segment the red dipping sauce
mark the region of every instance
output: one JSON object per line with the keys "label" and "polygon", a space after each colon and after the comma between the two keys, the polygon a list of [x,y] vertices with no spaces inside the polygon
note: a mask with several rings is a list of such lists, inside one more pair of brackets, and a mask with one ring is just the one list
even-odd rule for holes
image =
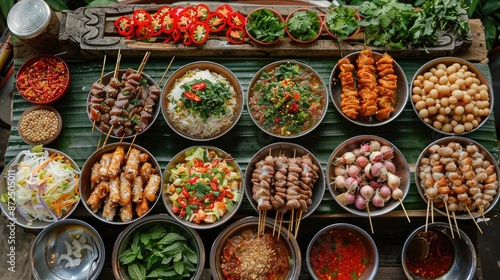
{"label": "red dipping sauce", "polygon": [[359,279],[366,269],[369,262],[369,257],[368,252],[361,238],[350,230],[342,229],[331,229],[323,234],[314,242],[310,252],[310,260],[311,266],[315,274],[318,279],[327,280],[335,279],[336,280],[348,280]]}
{"label": "red dipping sauce", "polygon": [[415,262],[407,257],[406,262],[409,269],[412,273],[421,278],[428,279],[432,279],[443,275],[451,268],[454,261],[454,248],[452,243],[448,236],[441,232],[429,230],[417,233],[416,236],[424,237],[429,242],[429,251],[427,257],[423,260],[419,262]]}

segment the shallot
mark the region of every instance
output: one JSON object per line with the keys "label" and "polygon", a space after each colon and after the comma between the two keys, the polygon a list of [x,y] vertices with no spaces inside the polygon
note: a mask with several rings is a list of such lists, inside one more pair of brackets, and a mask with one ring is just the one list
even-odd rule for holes
{"label": "shallot", "polygon": [[354,162],[356,158],[355,154],[352,152],[345,152],[339,160],[343,163],[346,164],[350,164]]}
{"label": "shallot", "polygon": [[359,175],[361,171],[360,167],[357,165],[351,164],[353,165],[349,165],[349,167],[347,169],[347,175],[351,177],[355,177]]}
{"label": "shallot", "polygon": [[364,210],[365,209],[367,205],[367,201],[360,195],[356,195],[354,203],[355,207],[360,210]]}
{"label": "shallot", "polygon": [[378,190],[380,194],[383,198],[387,198],[391,196],[392,190],[386,185],[388,184],[384,184],[378,189],[380,190]]}
{"label": "shallot", "polygon": [[364,168],[369,162],[368,158],[366,156],[362,155],[361,155],[356,158],[356,163],[359,167]]}
{"label": "shallot", "polygon": [[379,151],[375,151],[370,153],[369,158],[370,162],[381,162],[383,159],[383,154]]}
{"label": "shallot", "polygon": [[371,199],[374,194],[374,191],[372,187],[368,185],[363,185],[360,189],[360,193],[362,197],[366,199],[368,202]]}
{"label": "shallot", "polygon": [[347,204],[351,204],[354,203],[355,199],[355,195],[351,192],[347,192],[346,195],[346,200]]}
{"label": "shallot", "polygon": [[339,175],[335,177],[334,181],[335,187],[341,189],[345,189],[346,187],[346,182],[345,182],[346,180],[344,176],[340,175]]}
{"label": "shallot", "polygon": [[392,190],[392,198],[396,200],[402,199],[403,195],[403,191],[401,189],[397,188],[396,188]]}
{"label": "shallot", "polygon": [[392,173],[388,172],[387,175],[387,184],[393,191],[400,186],[401,182],[401,178],[396,175]]}
{"label": "shallot", "polygon": [[383,163],[385,167],[388,172],[394,173],[396,172],[396,168],[393,162],[389,160],[384,160]]}
{"label": "shallot", "polygon": [[393,148],[389,146],[385,145],[383,145],[382,147],[381,145],[380,151],[382,154],[384,159],[389,160],[393,158],[394,157]]}
{"label": "shallot", "polygon": [[376,162],[372,164],[370,171],[370,174],[374,177],[379,179],[377,180],[383,181],[387,180],[388,173],[386,168],[384,164],[381,162]]}
{"label": "shallot", "polygon": [[355,192],[357,190],[358,186],[358,180],[354,177],[348,177],[345,181],[345,187],[346,187],[348,191]]}
{"label": "shallot", "polygon": [[370,150],[371,152],[378,151],[381,149],[381,145],[379,141],[375,140],[371,140],[373,141],[370,141]]}
{"label": "shallot", "polygon": [[376,190],[374,195],[373,196],[371,200],[372,204],[377,207],[383,207],[385,204],[385,202],[382,196],[380,195],[379,190]]}

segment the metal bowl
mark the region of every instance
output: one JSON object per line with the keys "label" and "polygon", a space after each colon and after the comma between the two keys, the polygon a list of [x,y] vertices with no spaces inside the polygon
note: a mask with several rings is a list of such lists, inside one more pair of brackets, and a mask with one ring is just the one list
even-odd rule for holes
{"label": "metal bowl", "polygon": [[[470,144],[476,145],[479,149],[477,156],[484,157],[484,160],[491,162],[490,171],[497,175],[493,175],[495,180],[487,184],[485,180],[483,180],[477,183],[483,184],[483,188],[490,188],[485,185],[489,185],[496,189],[498,188],[498,177],[500,174],[500,170],[494,157],[479,143],[473,140],[459,136],[449,136],[437,140],[430,144],[422,151],[417,160],[415,168],[415,182],[420,195],[425,202],[428,203],[428,198],[424,189],[426,189],[426,179],[421,179],[419,175],[422,171],[431,176],[435,175],[433,171],[424,169],[424,158],[428,158],[431,154],[431,150],[435,153],[432,148],[436,145],[444,147],[448,146],[451,143],[459,143],[464,149]],[[498,194],[491,196],[490,206],[481,208],[471,206],[476,202],[472,201],[468,205],[469,211],[467,208],[459,209],[459,211],[455,211],[455,218],[458,219],[465,220],[473,218],[481,218],[485,214],[491,211],[496,205],[500,197]],[[443,200],[433,199],[434,205],[433,210],[445,216],[450,216],[449,212],[447,213],[445,205],[441,203]],[[462,164],[463,160],[455,159],[455,163],[459,168]],[[450,185],[454,185],[451,180],[447,179]],[[470,198],[472,198],[473,194],[467,193]],[[457,195],[450,195],[457,199]],[[464,177],[464,183],[467,181]],[[476,172],[477,175],[480,172]],[[485,191],[481,191],[482,194]]]}
{"label": "metal bowl", "polygon": [[[432,279],[460,279],[469,280],[474,279],[477,261],[476,253],[473,244],[467,235],[461,230],[451,229],[448,224],[440,222],[437,222],[427,225],[427,231],[434,231],[441,234],[444,234],[449,241],[453,250],[453,262],[450,269],[440,276]],[[408,279],[421,280],[430,278],[421,278],[411,271],[408,262],[408,254],[411,249],[410,243],[418,234],[425,231],[425,225],[418,228],[408,236],[404,244],[401,256],[402,267]],[[454,234],[452,238],[452,230]],[[459,233],[460,239],[458,236]]]}
{"label": "metal bowl", "polygon": [[[341,96],[342,88],[339,76],[341,72],[340,68],[337,63],[333,69],[330,76],[329,81],[330,95],[335,106],[338,112],[348,120],[353,123],[362,126],[372,127],[375,126],[380,126],[388,123],[394,120],[403,110],[408,99],[408,82],[405,73],[400,65],[394,60],[393,65],[394,73],[397,77],[397,91],[394,98],[395,100],[394,112],[391,113],[388,119],[382,120],[378,120],[375,116],[365,117],[358,116],[355,120],[348,117],[342,112],[341,101]],[[352,64],[356,65],[356,60],[361,52],[357,51],[349,54],[345,56]],[[382,57],[382,53],[372,52],[373,57],[376,62]]]}
{"label": "metal bowl", "polygon": [[[165,206],[169,214],[179,223],[194,229],[207,229],[217,227],[229,221],[241,206],[244,195],[244,191],[242,179],[242,172],[237,162],[226,152],[218,148],[211,146],[193,146],[183,150],[173,157],[167,166],[164,173],[164,185],[162,198]],[[171,199],[171,195],[168,191],[170,187],[180,187],[175,185],[175,176],[172,176],[172,171],[178,164],[187,163],[186,157],[198,148],[202,148],[211,152],[215,152],[219,159],[226,159],[227,165],[231,167],[233,171],[237,173],[239,178],[234,180],[234,182],[238,182],[237,190],[232,191],[233,195],[237,193],[232,201],[232,207],[213,223],[202,221],[199,223],[181,218],[178,213],[174,213],[173,209],[173,203]],[[210,182],[206,186],[210,187]],[[209,192],[212,194],[215,192],[211,191]],[[203,178],[203,174],[199,177]],[[178,195],[175,192],[174,195]]]}
{"label": "metal bowl", "polygon": [[[66,93],[69,87],[70,81],[70,71],[65,61],[57,56],[49,54],[44,54],[35,56],[26,61],[19,69],[16,77],[16,86],[18,91],[25,100],[34,104],[45,105],[51,104],[61,99]],[[48,85],[48,91],[51,91],[51,96],[40,101],[39,96],[34,96],[29,94],[30,92],[22,86],[23,77],[33,69],[37,69],[43,72],[47,72],[49,67],[44,65],[47,61],[56,62],[54,63],[59,64],[63,67],[57,66],[57,70],[56,70],[58,77],[45,77],[42,81]],[[52,79],[59,79],[64,77],[63,84],[63,88],[54,88],[54,86],[50,87],[51,84],[55,84]],[[51,62],[51,69],[56,68]]]}
{"label": "metal bowl", "polygon": [[[426,63],[417,70],[412,79],[411,90],[412,88],[411,104],[417,116],[426,126],[439,133],[450,136],[466,134],[475,131],[484,124],[491,114],[493,110],[494,98],[493,89],[490,83],[484,74],[472,63],[464,59],[453,57],[440,57],[432,60]],[[464,101],[459,99],[455,105],[450,102],[450,106],[444,106],[441,101],[439,104],[443,109],[439,109],[434,113],[427,109],[428,116],[419,114],[420,112],[417,108],[417,100],[419,95],[415,93],[415,84],[417,79],[425,74],[435,70],[437,66],[441,64],[449,67],[457,62],[462,67],[466,66],[468,71],[472,72],[482,85],[486,86],[489,103],[487,107],[482,110],[484,115],[476,117],[476,114],[471,114],[478,119],[472,121],[467,119],[469,114],[467,110],[460,112],[454,109],[456,105],[464,106]],[[462,132],[453,130],[461,125],[472,129],[466,129]],[[436,121],[440,115],[450,119],[447,121]],[[469,90],[468,84],[460,85],[460,90]],[[445,129],[444,123],[448,123],[451,129]],[[451,110],[448,112],[440,112],[447,107]],[[475,110],[480,107],[478,103],[475,108],[470,110]],[[454,96],[452,92],[444,96]],[[441,100],[442,94],[439,94],[437,99]],[[453,121],[457,123],[457,126],[453,126]],[[435,126],[434,122],[443,126]],[[439,83],[433,84],[436,88]],[[462,117],[453,118],[454,115]],[[450,81],[447,84],[454,85]],[[481,107],[487,105],[482,103]],[[465,124],[472,123],[471,126]],[[477,102],[477,98],[473,98]],[[430,96],[430,93],[425,94]],[[426,103],[428,102],[426,98]]]}
{"label": "metal bowl", "polygon": [[[225,228],[218,236],[212,245],[210,252],[210,271],[213,279],[225,279],[221,270],[222,260],[221,256],[225,253],[224,248],[229,239],[238,235],[244,230],[251,230],[256,233],[258,229],[258,225],[259,221],[257,217],[246,217],[234,222]],[[280,233],[279,238],[275,237],[278,241],[284,243],[290,254],[289,259],[290,268],[285,280],[298,280],[301,272],[301,255],[300,248],[295,238],[286,229],[282,229]],[[268,219],[265,224],[265,232],[271,234],[273,231],[273,222]]]}
{"label": "metal bowl", "polygon": [[[7,202],[0,201],[0,204],[2,211],[8,219],[20,226],[27,229],[42,229],[50,225],[55,222],[46,222],[37,219],[29,222],[22,218],[13,206],[17,206],[18,196],[15,180],[15,173],[20,163],[14,157],[6,166],[0,180],[0,194],[7,196]],[[43,152],[48,152],[48,155],[61,154],[64,158],[71,166],[77,174],[80,173],[80,169],[74,160],[64,153],[55,149],[49,148],[42,148]],[[69,217],[74,212],[78,205],[76,201],[69,210],[62,215],[58,220],[63,220]],[[76,183],[78,183],[78,178],[76,178]],[[36,195],[33,193],[32,197]]]}
{"label": "metal bowl", "polygon": [[[130,134],[123,135],[123,134],[116,135],[114,131],[110,133],[108,131],[110,130],[101,128],[101,121],[94,121],[91,116],[91,109],[90,107],[92,103],[92,88],[88,95],[87,102],[87,107],[86,111],[90,121],[95,128],[104,134],[108,134],[109,133],[110,137],[117,139],[122,139],[122,135],[126,139],[135,137],[137,135],[141,135],[151,127],[155,121],[160,111],[159,100],[155,100],[155,105],[153,105],[153,112],[150,114],[152,115],[145,129],[140,129],[137,133],[134,129]],[[114,75],[114,72],[108,72],[100,79],[93,84],[98,84],[100,83],[105,86],[109,84]],[[148,75],[142,72],[141,75],[143,79],[147,80],[147,84],[150,86],[155,86],[159,88],[155,81]],[[117,77],[119,81],[122,81],[123,74],[130,69],[119,69]],[[97,106],[101,109],[101,105],[106,102],[96,102]],[[150,93],[150,95],[156,96],[156,98],[160,98],[160,94],[156,95]],[[116,100],[117,96],[113,98],[110,98]],[[113,128],[116,129],[116,127]]]}
{"label": "metal bowl", "polygon": [[[374,279],[377,274],[379,262],[379,256],[378,249],[374,241],[367,232],[357,226],[345,223],[337,223],[325,227],[315,234],[309,243],[307,248],[306,259],[307,267],[311,276],[316,280],[323,279],[315,272],[318,268],[314,266],[314,262],[311,261],[317,248],[326,246],[321,241],[322,238],[334,238],[336,231],[346,231],[351,237],[354,236],[358,237],[363,244],[367,252],[368,258],[366,268],[363,273],[355,279],[364,280]],[[330,248],[325,249],[323,250],[331,249]]]}
{"label": "metal bowl", "polygon": [[[116,279],[121,279],[125,280],[137,278],[130,275],[126,265],[121,264],[119,257],[125,250],[129,249],[133,241],[134,235],[139,232],[144,233],[153,228],[159,226],[166,227],[168,232],[175,232],[186,238],[185,239],[186,245],[196,256],[195,271],[190,273],[189,278],[185,277],[182,279],[188,279],[195,280],[201,278],[205,264],[205,251],[202,239],[196,231],[179,223],[171,217],[164,214],[157,214],[135,222],[126,227],[124,231],[121,232],[114,244],[112,253],[111,262],[114,275]],[[150,259],[141,261],[145,268],[147,262],[152,260]],[[180,260],[184,262],[186,261],[185,257]]]}
{"label": "metal bowl", "polygon": [[[19,134],[23,141],[32,146],[41,145],[47,145],[51,143],[56,140],[62,130],[62,118],[60,114],[54,107],[47,105],[36,105],[32,107],[23,112],[23,113],[20,117],[18,123],[18,128]],[[34,122],[26,121],[25,117],[26,118],[33,112],[39,111],[43,111],[41,110],[49,111],[54,114],[52,120],[57,121],[55,130],[53,134],[41,139],[40,141],[34,141],[30,140],[31,138],[27,135],[28,131],[33,130],[31,133],[47,128],[47,123],[45,123],[46,119],[42,119],[43,123],[32,120]]]}
{"label": "metal bowl", "polygon": [[[32,244],[30,252],[30,256],[31,271],[34,279],[53,280],[73,279],[77,280],[94,279],[98,279],[105,262],[105,248],[103,240],[97,231],[90,225],[82,221],[74,219],[66,219],[54,223],[43,229],[37,236]],[[76,245],[69,255],[67,244]],[[75,266],[65,267],[70,263],[69,257]],[[78,255],[78,248],[81,244],[81,256]],[[78,258],[81,263],[76,263]]]}
{"label": "metal bowl", "polygon": [[[125,142],[116,142],[102,147],[93,153],[84,163],[80,177],[80,194],[84,206],[92,216],[103,222],[115,225],[123,225],[132,223],[146,216],[154,207],[158,201],[160,196],[163,183],[162,176],[162,172],[159,164],[151,153],[144,148],[138,145]],[[133,216],[130,221],[122,221],[119,214],[121,210],[122,206],[116,204],[116,213],[113,219],[109,220],[103,217],[103,212],[105,201],[108,197],[108,193],[101,199],[101,204],[96,212],[94,212],[87,202],[94,188],[90,178],[94,164],[100,162],[103,155],[113,153],[118,147],[122,147],[126,154],[130,148],[134,148],[138,150],[143,154],[148,155],[148,162],[152,165],[153,173],[158,175],[160,183],[158,191],[156,193],[156,200],[148,202],[149,209],[142,216],[138,216],[136,212],[136,207],[139,203],[132,202],[132,208]],[[143,182],[143,188],[146,189],[146,182]],[[120,165],[125,167],[125,162]],[[105,179],[101,178],[101,180],[106,181]]]}
{"label": "metal bowl", "polygon": [[[312,197],[311,195],[312,204],[308,205],[307,211],[302,213],[302,219],[306,218],[314,212],[321,202],[325,191],[325,181],[324,174],[319,161],[312,153],[305,148],[297,144],[282,142],[277,142],[264,147],[255,154],[251,159],[245,171],[245,194],[252,207],[258,212],[260,212],[257,207],[257,203],[253,198],[253,188],[252,175],[255,169],[256,169],[255,164],[260,161],[265,159],[269,155],[274,157],[283,156],[289,158],[309,156],[313,164],[315,164],[319,169],[317,172],[317,178],[312,189]],[[290,213],[293,211],[287,211],[283,218],[283,223],[288,223],[290,219]],[[267,211],[267,217],[276,217],[276,212],[274,209]]]}
{"label": "metal bowl", "polygon": [[[250,116],[255,124],[264,132],[275,137],[289,139],[303,136],[314,130],[321,122],[326,115],[328,104],[328,97],[326,85],[321,77],[313,68],[306,64],[298,61],[290,60],[281,60],[269,64],[260,69],[253,77],[248,87],[247,104]],[[291,82],[298,87],[298,83],[305,83],[311,87],[303,90],[310,92],[312,97],[319,100],[317,106],[312,106],[311,100],[306,100],[299,94],[296,99],[295,94],[281,97],[280,101],[276,102],[271,98],[265,98],[266,94],[260,91],[260,87],[266,87],[261,83],[271,80],[267,78],[267,75],[273,75],[280,66],[288,64],[293,67],[297,66],[300,70],[296,70],[302,75],[306,75],[316,80],[319,85],[317,90],[313,89],[308,80],[296,78]],[[294,122],[298,119],[300,114],[312,112],[312,116],[305,116],[310,119],[302,124],[293,123],[294,126],[299,126],[301,132],[285,131],[283,126],[292,126],[289,122],[285,124],[276,123],[274,112],[266,112],[264,106],[259,105],[258,102],[261,98],[272,103],[275,108],[286,109],[289,114],[293,114],[297,117],[293,120]],[[294,113],[290,113],[290,106],[297,105],[298,103],[303,104],[309,104],[307,109],[302,105]],[[283,77],[278,77],[275,81],[287,82]],[[265,123],[266,119],[273,118],[273,124]]]}
{"label": "metal bowl", "polygon": [[[161,96],[161,110],[164,118],[171,129],[181,136],[193,141],[209,141],[221,137],[233,128],[238,121],[243,111],[244,104],[243,97],[243,89],[237,77],[229,69],[222,65],[214,62],[206,61],[197,61],[186,65],[176,70],[168,79],[163,88]],[[198,114],[194,114],[178,109],[185,114],[192,114],[195,122],[188,127],[185,126],[181,127],[178,120],[176,120],[168,108],[178,104],[171,104],[171,99],[169,96],[174,89],[185,83],[184,78],[190,79],[189,72],[198,71],[209,71],[211,76],[216,80],[221,82],[225,80],[228,86],[234,90],[231,95],[235,102],[230,122],[222,124],[218,127],[210,131],[190,130],[189,127],[194,128],[195,124],[204,122]],[[205,102],[203,99],[199,102]]]}
{"label": "metal bowl", "polygon": [[409,166],[404,156],[396,146],[384,138],[372,135],[359,135],[346,140],[337,147],[330,156],[326,170],[326,175],[330,193],[341,207],[347,211],[353,214],[364,217],[372,216],[373,217],[383,215],[395,209],[400,205],[400,201],[390,198],[383,207],[376,207],[369,203],[369,214],[366,209],[362,210],[357,209],[353,204],[349,204],[345,205],[339,201],[338,196],[346,192],[346,189],[340,189],[335,187],[335,170],[337,159],[338,159],[347,152],[351,152],[359,148],[363,144],[374,140],[378,141],[381,145],[392,147],[394,156],[391,161],[393,162],[396,169],[394,174],[400,178],[400,185],[399,187],[403,193],[402,201],[404,200],[410,188],[410,173]]}

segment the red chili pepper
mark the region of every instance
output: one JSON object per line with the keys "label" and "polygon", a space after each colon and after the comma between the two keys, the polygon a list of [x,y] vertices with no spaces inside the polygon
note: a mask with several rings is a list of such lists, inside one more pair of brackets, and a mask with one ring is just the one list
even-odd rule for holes
{"label": "red chili pepper", "polygon": [[167,6],[163,6],[159,8],[155,14],[156,16],[161,17],[163,16],[172,10],[172,7]]}
{"label": "red chili pepper", "polygon": [[207,23],[200,21],[194,22],[191,28],[190,33],[191,40],[193,43],[200,44],[204,43],[208,38],[209,34],[209,29]]}
{"label": "red chili pepper", "polygon": [[182,195],[186,198],[190,198],[190,197],[189,193],[185,187],[183,187],[181,191]]}
{"label": "red chili pepper", "polygon": [[199,178],[196,176],[194,177],[189,180],[189,184],[193,184],[197,182]]}
{"label": "red chili pepper", "polygon": [[153,29],[153,28],[150,23],[145,23],[138,25],[136,31],[136,35],[137,39],[142,40],[150,39],[152,35]]}
{"label": "red chili pepper", "polygon": [[184,31],[180,31],[182,32],[183,42],[184,45],[187,46],[191,45],[193,42],[191,38],[191,36],[189,32],[185,30]]}
{"label": "red chili pepper", "polygon": [[187,206],[187,200],[185,198],[179,197],[177,200],[180,206],[180,207],[185,208],[187,208],[188,204]]}
{"label": "red chili pepper", "polygon": [[181,210],[179,206],[175,205],[172,205],[171,209],[174,214],[178,214],[180,211]]}
{"label": "red chili pepper", "polygon": [[186,212],[185,210],[181,210],[179,213],[179,217],[183,218],[184,216],[185,218]]}
{"label": "red chili pepper", "polygon": [[160,16],[154,15],[153,14],[151,23],[152,29],[151,36],[154,37],[160,36],[163,32],[162,20],[163,16]]}
{"label": "red chili pepper", "polygon": [[198,91],[202,90],[206,88],[206,83],[204,82],[198,82],[194,84],[191,87],[192,90],[194,91]]}
{"label": "red chili pepper", "polygon": [[134,11],[132,18],[134,25],[138,26],[144,23],[150,23],[152,19],[150,13],[143,9],[138,9]]}
{"label": "red chili pepper", "polygon": [[245,41],[246,35],[246,33],[244,29],[239,27],[235,27],[233,26],[228,29],[226,33],[226,36],[229,42],[235,44],[241,44]]}
{"label": "red chili pepper", "polygon": [[211,32],[216,32],[220,31],[225,27],[226,23],[226,19],[223,14],[222,14],[219,12],[212,12],[207,19],[207,21],[209,28]]}
{"label": "red chili pepper", "polygon": [[196,16],[197,20],[202,21],[206,20],[208,17],[210,13],[210,10],[207,5],[203,4],[199,4],[195,6],[196,13],[197,11]]}
{"label": "red chili pepper", "polygon": [[164,15],[161,21],[162,29],[163,33],[167,34],[172,32],[176,29],[178,17],[177,16],[172,10]]}
{"label": "red chili pepper", "polygon": [[214,158],[211,163],[212,168],[215,168],[220,162],[219,158]]}
{"label": "red chili pepper", "polygon": [[197,95],[193,93],[189,92],[184,92],[184,95],[187,99],[192,100],[198,102],[202,101],[201,100],[201,98]]}
{"label": "red chili pepper", "polygon": [[300,94],[298,92],[294,92],[293,96],[294,96],[295,101],[299,101],[300,99]]}
{"label": "red chili pepper", "polygon": [[121,16],[123,17],[119,17],[114,23],[115,28],[116,28],[119,35],[124,36],[130,36],[134,31],[133,20],[126,16]]}
{"label": "red chili pepper", "polygon": [[212,181],[210,184],[211,187],[213,191],[218,191],[218,188],[217,183]]}
{"label": "red chili pepper", "polygon": [[178,17],[177,26],[181,31],[190,30],[191,27],[194,21],[194,19],[189,10],[185,10],[181,12],[181,13]]}
{"label": "red chili pepper", "polygon": [[231,191],[227,190],[225,192],[225,196],[229,198],[229,199],[233,199],[234,197],[234,195]]}
{"label": "red chili pepper", "polygon": [[234,27],[244,28],[245,24],[245,17],[240,13],[236,11],[232,11],[231,13],[230,11],[227,17],[227,22],[229,26]]}
{"label": "red chili pepper", "polygon": [[215,12],[219,12],[220,13],[226,18],[228,18],[228,14],[233,11],[231,6],[228,4],[223,4],[215,9]]}
{"label": "red chili pepper", "polygon": [[204,164],[203,160],[197,159],[199,158],[194,158],[193,161],[193,166],[196,167],[203,167],[203,162]]}

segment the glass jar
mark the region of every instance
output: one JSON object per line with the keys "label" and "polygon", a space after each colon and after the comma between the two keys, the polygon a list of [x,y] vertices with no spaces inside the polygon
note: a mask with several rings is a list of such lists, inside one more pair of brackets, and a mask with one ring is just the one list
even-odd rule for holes
{"label": "glass jar", "polygon": [[11,33],[23,43],[27,45],[32,49],[38,52],[48,53],[57,50],[58,44],[59,20],[57,16],[50,8],[44,0],[22,0],[15,4],[9,12],[7,19],[7,23]]}

